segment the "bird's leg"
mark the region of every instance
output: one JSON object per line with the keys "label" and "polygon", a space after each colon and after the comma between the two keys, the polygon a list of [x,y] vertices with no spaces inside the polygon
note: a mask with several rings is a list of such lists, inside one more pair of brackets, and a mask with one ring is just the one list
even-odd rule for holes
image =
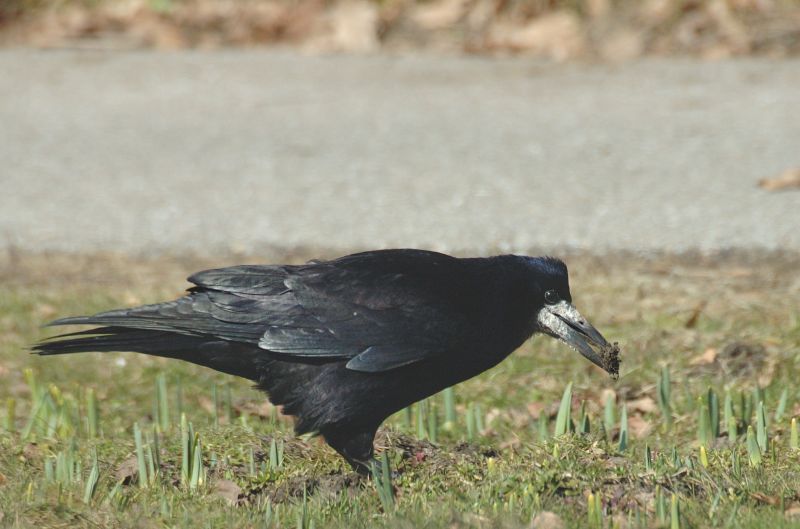
{"label": "bird's leg", "polygon": [[353,429],[346,427],[325,429],[321,432],[327,443],[345,459],[357,473],[367,476],[371,474],[375,464],[373,440],[377,429]]}

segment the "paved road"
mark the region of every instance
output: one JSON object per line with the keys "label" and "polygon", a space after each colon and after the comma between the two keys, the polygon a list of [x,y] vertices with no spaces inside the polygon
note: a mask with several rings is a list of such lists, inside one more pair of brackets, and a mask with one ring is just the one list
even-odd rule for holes
{"label": "paved road", "polygon": [[334,251],[365,247],[414,246],[485,253],[550,248],[673,250],[754,247],[800,249],[800,192],[770,193],[756,188],[756,181],[800,164],[800,61],[711,62],[650,61],[627,66],[546,65],[521,59],[358,57],[308,57],[287,52],[243,51],[156,53],[7,50],[0,54],[0,244],[30,249],[210,252],[320,246]]}

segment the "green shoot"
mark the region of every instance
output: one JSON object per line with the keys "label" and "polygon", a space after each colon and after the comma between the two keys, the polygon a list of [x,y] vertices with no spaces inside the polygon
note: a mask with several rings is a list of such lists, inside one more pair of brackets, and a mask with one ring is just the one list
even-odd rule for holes
{"label": "green shoot", "polygon": [[774,417],[776,422],[780,422],[782,420],[786,410],[788,402],[788,388],[784,387],[782,391],[775,413]]}
{"label": "green shoot", "polygon": [[449,387],[442,391],[444,406],[445,419],[442,428],[445,430],[449,431],[455,428],[456,418],[454,387]]}
{"label": "green shoot", "polygon": [[166,378],[166,376],[162,373],[156,377],[156,422],[162,432],[168,431],[170,421],[169,418],[169,408]]}
{"label": "green shoot", "polygon": [[751,467],[755,467],[760,466],[761,462],[761,450],[757,442],[752,426],[748,426],[746,437],[746,444]]}
{"label": "green shoot", "polygon": [[625,451],[628,445],[628,429],[627,408],[624,402],[621,406],[621,414],[620,425],[619,440],[618,449],[620,452]]}
{"label": "green shoot", "polygon": [[148,477],[147,466],[145,459],[144,445],[141,432],[138,423],[134,423],[134,432],[135,446],[138,469],[138,480],[140,488],[147,488],[150,482]]}
{"label": "green shoot", "polygon": [[670,427],[672,423],[672,412],[670,400],[671,394],[670,372],[668,367],[664,365],[658,383],[658,390],[657,395],[658,399],[658,403],[661,409],[666,428]]}
{"label": "green shoot", "polygon": [[571,411],[572,389],[572,383],[570,382],[564,390],[557,415],[554,434],[556,437],[564,435],[571,431]]}
{"label": "green shoot", "polygon": [[724,420],[729,441],[735,442],[738,434],[738,423],[733,408],[732,398],[730,392],[726,391],[724,402]]}
{"label": "green shoot", "polygon": [[377,462],[373,462],[372,472],[374,481],[384,512],[388,513],[393,512],[395,504],[394,490],[392,482],[392,477],[389,462],[388,453],[385,451],[381,454],[380,465],[379,469]]}
{"label": "green shoot", "polygon": [[615,401],[614,394],[607,392],[604,404],[604,420],[603,424],[605,429],[606,435],[610,437],[612,431],[616,423],[615,410]]}
{"label": "green shoot", "polygon": [[671,498],[670,521],[670,529],[680,529],[681,525],[680,522],[680,508],[678,499],[677,495],[673,493]]}
{"label": "green shoot", "polygon": [[756,438],[762,453],[766,452],[768,444],[767,426],[765,409],[763,401],[759,401],[757,409],[757,421]]}
{"label": "green shoot", "polygon": [[97,454],[94,452],[93,459],[93,464],[85,484],[84,491],[83,501],[85,504],[89,504],[94,496],[99,478],[99,470],[97,458]]}
{"label": "green shoot", "polygon": [[709,426],[710,424],[709,434],[711,439],[717,439],[720,435],[720,412],[719,399],[715,391],[709,387],[707,395],[707,402],[709,417]]}
{"label": "green shoot", "polygon": [[94,388],[88,388],[86,395],[86,399],[88,436],[91,438],[95,438],[99,436],[99,409]]}
{"label": "green shoot", "polygon": [[4,428],[8,431],[15,431],[16,407],[16,400],[10,396],[6,401],[6,413],[4,423]]}

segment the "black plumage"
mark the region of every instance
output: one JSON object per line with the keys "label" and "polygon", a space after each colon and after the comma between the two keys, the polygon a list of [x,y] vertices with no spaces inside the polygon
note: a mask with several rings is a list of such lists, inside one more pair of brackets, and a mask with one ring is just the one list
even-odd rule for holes
{"label": "black plumage", "polygon": [[130,351],[184,360],[255,381],[285,413],[294,416],[297,433],[317,432],[358,470],[367,471],[372,458],[374,433],[386,417],[410,404],[478,374],[497,364],[537,331],[561,338],[597,364],[613,372],[605,356],[596,354],[590,344],[607,351],[612,347],[572,308],[566,265],[557,259],[508,255],[485,258],[458,258],[423,250],[384,250],[350,255],[335,260],[296,265],[245,265],[199,272],[188,279],[194,284],[187,295],[175,301],[58,320],[50,325],[96,325],[94,329],[53,337],[34,346],[34,352],[45,355],[91,351]]}

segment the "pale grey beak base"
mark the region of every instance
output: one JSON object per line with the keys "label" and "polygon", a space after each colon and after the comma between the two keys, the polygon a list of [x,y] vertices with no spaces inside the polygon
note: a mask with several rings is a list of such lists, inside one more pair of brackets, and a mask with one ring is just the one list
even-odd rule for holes
{"label": "pale grey beak base", "polygon": [[540,310],[537,320],[542,331],[564,342],[596,365],[609,372],[612,376],[616,376],[617,363],[609,362],[607,351],[616,350],[616,346],[612,346],[577,310],[574,306],[565,301],[561,302],[553,305],[547,305]]}

